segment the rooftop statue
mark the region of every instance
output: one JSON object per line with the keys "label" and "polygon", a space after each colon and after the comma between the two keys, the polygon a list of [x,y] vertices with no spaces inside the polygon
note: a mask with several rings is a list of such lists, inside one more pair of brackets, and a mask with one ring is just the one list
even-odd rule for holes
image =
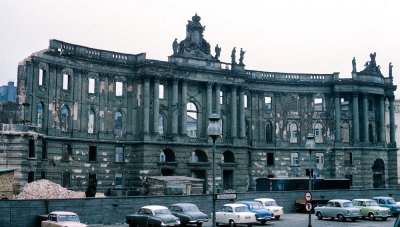
{"label": "rooftop statue", "polygon": [[231,61],[232,65],[237,64],[236,61],[236,47],[234,47],[231,54]]}
{"label": "rooftop statue", "polygon": [[391,61],[389,64],[389,77],[392,78],[392,70],[393,66]]}
{"label": "rooftop statue", "polygon": [[244,57],[245,51],[244,52],[242,48],[241,47],[240,52],[239,65],[244,65],[243,61]]}
{"label": "rooftop statue", "polygon": [[364,66],[365,66],[365,69],[359,73],[362,74],[368,74],[372,75],[383,76],[381,73],[380,66],[376,64],[376,52],[372,53],[370,53],[370,56],[371,60],[366,62]]}
{"label": "rooftop statue", "polygon": [[353,57],[352,64],[352,72],[357,72],[356,67],[356,61],[355,57]]}
{"label": "rooftop statue", "polygon": [[176,37],[172,45],[173,49],[173,55],[176,55],[178,52],[178,45],[179,45],[177,41],[177,39]]}
{"label": "rooftop statue", "polygon": [[220,56],[221,49],[218,45],[218,43],[215,48],[215,57],[213,57],[217,60],[219,60],[219,56]]}

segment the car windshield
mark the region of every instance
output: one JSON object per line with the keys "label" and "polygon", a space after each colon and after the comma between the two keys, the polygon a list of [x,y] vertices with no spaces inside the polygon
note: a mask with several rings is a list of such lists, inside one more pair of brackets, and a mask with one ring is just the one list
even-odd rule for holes
{"label": "car windshield", "polygon": [[265,206],[277,206],[276,202],[274,201],[267,201],[269,202],[265,202]]}
{"label": "car windshield", "polygon": [[261,204],[257,203],[253,204],[251,204],[249,205],[250,209],[262,209],[262,208]]}
{"label": "car windshield", "polygon": [[198,206],[186,206],[185,208],[184,206],[184,211],[189,212],[195,212],[199,211],[197,207]]}
{"label": "car windshield", "polygon": [[239,206],[241,207],[236,207],[235,210],[235,212],[249,212],[249,210],[247,206]]}
{"label": "car windshield", "polygon": [[367,201],[367,206],[378,206],[378,205],[376,201]]}
{"label": "car windshield", "polygon": [[170,214],[170,211],[167,209],[160,209],[155,211],[155,215],[159,215]]}
{"label": "car windshield", "polygon": [[68,221],[73,222],[79,222],[79,220],[78,216],[74,215],[59,215],[58,218],[59,222],[64,222]]}
{"label": "car windshield", "polygon": [[343,207],[353,207],[353,204],[350,202],[344,202],[343,205]]}
{"label": "car windshield", "polygon": [[396,204],[395,200],[394,199],[390,199],[386,202],[388,202],[388,204]]}

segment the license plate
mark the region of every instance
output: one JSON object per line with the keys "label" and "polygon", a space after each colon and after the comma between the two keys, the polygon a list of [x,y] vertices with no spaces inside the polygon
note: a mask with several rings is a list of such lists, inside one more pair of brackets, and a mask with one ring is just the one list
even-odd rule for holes
{"label": "license plate", "polygon": [[245,219],[250,219],[252,217],[246,216]]}
{"label": "license plate", "polygon": [[169,224],[169,226],[174,226],[174,224]]}

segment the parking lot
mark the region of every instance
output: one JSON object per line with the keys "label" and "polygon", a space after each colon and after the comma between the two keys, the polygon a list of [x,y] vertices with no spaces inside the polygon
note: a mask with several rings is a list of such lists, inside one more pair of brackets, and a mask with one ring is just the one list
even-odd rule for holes
{"label": "parking lot", "polygon": [[[374,221],[362,220],[360,219],[355,222],[348,221],[344,222],[338,222],[337,220],[333,220],[328,219],[318,220],[316,216],[312,214],[312,227],[338,227],[336,226],[344,227],[348,226],[351,227],[393,227],[395,222],[396,218],[392,217],[389,218],[385,221],[378,220]],[[308,215],[299,213],[289,213],[291,214],[286,214],[282,216],[280,220],[275,220],[267,222],[265,225],[258,225],[256,226],[277,227],[308,227]],[[127,224],[117,224],[115,225],[99,225],[105,227],[127,227]],[[203,224],[204,227],[208,227],[212,226],[212,222],[210,221]],[[89,225],[92,226],[100,226],[98,225]]]}

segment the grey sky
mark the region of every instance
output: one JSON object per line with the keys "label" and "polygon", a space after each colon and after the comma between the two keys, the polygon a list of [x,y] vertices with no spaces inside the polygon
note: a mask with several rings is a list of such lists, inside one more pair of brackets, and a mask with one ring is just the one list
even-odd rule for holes
{"label": "grey sky", "polygon": [[[388,65],[391,61],[393,65],[394,84],[399,85],[400,78],[400,0],[394,0],[337,0],[333,1],[311,0],[285,0],[219,1],[213,0],[191,1],[187,0],[95,1],[64,1],[46,0],[22,1],[0,0],[0,86],[17,79],[17,64],[34,52],[47,48],[49,39],[57,39],[72,43],[96,48],[135,54],[145,52],[150,59],[165,60],[172,54],[171,44],[176,37],[179,41],[185,38],[185,28],[187,21],[197,12],[201,19],[201,23],[206,27],[204,38],[210,43],[212,51],[217,43],[222,49],[220,60],[229,62],[232,47],[243,48],[246,52],[244,60],[247,69],[278,72],[317,73],[328,73],[339,72],[342,77],[349,77],[352,68],[351,59],[356,56],[357,70],[361,71],[371,52],[377,52],[376,60],[386,78],[388,74]],[[397,90],[396,99],[400,95]]]}

